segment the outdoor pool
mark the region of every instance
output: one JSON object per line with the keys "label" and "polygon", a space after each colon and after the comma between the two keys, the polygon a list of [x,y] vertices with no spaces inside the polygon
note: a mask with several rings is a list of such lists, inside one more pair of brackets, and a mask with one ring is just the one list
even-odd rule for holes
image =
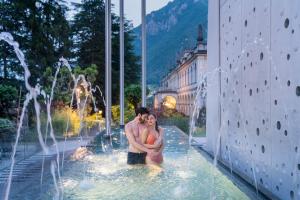
{"label": "outdoor pool", "polygon": [[[166,144],[164,152],[164,162],[162,166],[162,170],[151,168],[144,166],[130,166],[126,164],[127,155],[125,138],[120,139],[117,134],[113,138],[111,144],[109,141],[99,137],[91,144],[92,155],[89,155],[82,159],[75,161],[69,160],[65,162],[62,178],[63,190],[63,199],[90,200],[129,199],[127,200],[144,199],[150,200],[173,199],[203,200],[212,199],[234,199],[238,200],[249,199],[256,199],[256,196],[248,192],[242,191],[226,176],[217,169],[201,154],[194,148],[188,146],[188,138],[175,127],[165,127],[165,138]],[[39,184],[30,187],[20,193],[10,195],[15,199],[52,199],[56,191],[51,177],[44,181],[42,189]]]}

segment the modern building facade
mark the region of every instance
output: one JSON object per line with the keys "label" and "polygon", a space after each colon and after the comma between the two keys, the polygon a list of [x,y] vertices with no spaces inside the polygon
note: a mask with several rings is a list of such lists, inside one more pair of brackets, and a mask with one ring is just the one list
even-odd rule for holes
{"label": "modern building facade", "polygon": [[209,1],[208,24],[208,72],[219,71],[219,76],[212,76],[208,82],[206,111],[207,115],[206,124],[207,148],[232,170],[247,180],[258,189],[273,199],[300,200],[300,136],[300,81],[299,77],[300,71],[300,21],[300,1],[288,0],[280,1],[264,0],[266,1],[221,0],[219,1]]}
{"label": "modern building facade", "polygon": [[178,111],[188,116],[189,116],[193,109],[194,101],[196,95],[197,87],[202,80],[203,75],[206,71],[207,67],[207,52],[206,43],[203,38],[203,32],[202,27],[203,26],[199,25],[197,44],[195,48],[191,50],[185,51],[184,55],[177,62],[177,66],[162,79],[160,88],[156,92],[154,95],[154,108],[159,109],[163,106],[174,108]]}

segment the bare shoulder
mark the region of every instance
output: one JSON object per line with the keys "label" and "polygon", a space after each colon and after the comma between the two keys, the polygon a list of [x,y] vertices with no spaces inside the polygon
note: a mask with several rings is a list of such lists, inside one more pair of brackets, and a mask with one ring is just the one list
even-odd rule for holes
{"label": "bare shoulder", "polygon": [[143,133],[149,133],[149,131],[150,131],[148,127],[146,127],[143,129]]}
{"label": "bare shoulder", "polygon": [[133,121],[129,121],[126,125],[125,123],[125,128],[131,128],[133,125]]}
{"label": "bare shoulder", "polygon": [[132,129],[132,121],[128,122],[125,126],[125,132],[131,131]]}

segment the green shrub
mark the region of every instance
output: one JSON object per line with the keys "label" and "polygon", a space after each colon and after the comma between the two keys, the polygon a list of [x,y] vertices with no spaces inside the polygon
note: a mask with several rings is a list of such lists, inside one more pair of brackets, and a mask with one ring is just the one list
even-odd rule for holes
{"label": "green shrub", "polygon": [[10,142],[14,141],[14,139],[16,134],[16,130],[15,125],[12,121],[9,120],[4,118],[0,118],[0,143],[3,142]]}
{"label": "green shrub", "polygon": [[133,106],[128,106],[125,108],[124,119],[125,123],[127,123],[135,118],[135,111]]}
{"label": "green shrub", "polygon": [[189,130],[189,117],[184,116],[180,114],[175,114],[177,115],[167,117],[163,116],[159,117],[158,122],[161,125],[176,126],[184,132],[188,134]]}
{"label": "green shrub", "polygon": [[0,115],[3,116],[7,117],[11,117],[11,116],[9,112],[11,111],[8,111],[12,108],[17,106],[18,92],[16,88],[12,86],[3,84],[0,84]]}
{"label": "green shrub", "polygon": [[[134,119],[135,117],[135,113],[134,106],[133,106],[129,104],[130,105],[125,106],[124,113],[124,122],[126,123]],[[119,124],[120,120],[120,107],[119,105],[116,105],[112,106],[112,119],[115,124]]]}
{"label": "green shrub", "polygon": [[[52,110],[51,116],[53,129],[56,136],[63,136],[67,134],[69,136],[77,135],[80,127],[80,119],[78,113],[74,110],[68,107],[65,107],[61,109],[57,109],[53,111]],[[46,131],[47,119],[47,114],[43,112],[42,114],[41,112],[41,127],[42,131]],[[69,124],[67,132],[66,131],[68,120]],[[35,122],[36,124],[36,120],[35,118]]]}

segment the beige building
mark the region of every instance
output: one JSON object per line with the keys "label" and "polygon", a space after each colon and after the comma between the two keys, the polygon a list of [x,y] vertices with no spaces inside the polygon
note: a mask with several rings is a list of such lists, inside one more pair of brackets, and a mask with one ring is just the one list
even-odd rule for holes
{"label": "beige building", "polygon": [[176,109],[186,115],[189,116],[192,111],[193,107],[192,107],[196,93],[197,87],[199,83],[202,76],[201,75],[205,73],[207,69],[207,49],[206,44],[203,39],[202,28],[199,24],[199,30],[196,47],[193,49],[185,52],[183,56],[178,62],[177,68],[175,68],[162,79],[160,88],[156,92],[154,95],[154,108],[159,109],[163,106]]}

